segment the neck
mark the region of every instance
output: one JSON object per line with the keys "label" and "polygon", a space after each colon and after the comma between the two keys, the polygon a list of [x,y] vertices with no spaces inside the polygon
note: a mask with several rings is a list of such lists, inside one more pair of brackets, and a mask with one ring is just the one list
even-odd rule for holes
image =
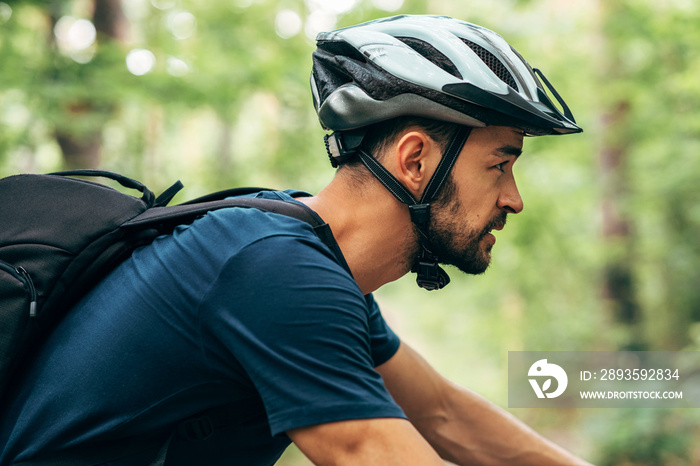
{"label": "neck", "polygon": [[341,170],[329,185],[316,196],[299,199],[313,209],[329,224],[356,281],[364,294],[371,293],[384,284],[398,279],[409,271],[416,254],[417,241],[407,207],[394,198],[383,186],[373,179],[363,181],[361,190]]}

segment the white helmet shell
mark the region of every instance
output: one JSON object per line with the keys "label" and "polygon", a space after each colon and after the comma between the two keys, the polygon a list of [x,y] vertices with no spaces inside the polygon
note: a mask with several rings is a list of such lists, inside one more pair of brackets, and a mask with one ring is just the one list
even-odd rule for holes
{"label": "white helmet shell", "polygon": [[573,133],[581,131],[563,100],[544,78],[545,83],[563,108],[563,113],[554,105],[532,68],[501,36],[480,26],[443,16],[417,16],[403,15],[373,21],[318,35],[311,84],[318,115],[324,128],[340,131],[358,128],[399,116],[420,116],[478,127],[489,125],[515,126],[532,135]]}

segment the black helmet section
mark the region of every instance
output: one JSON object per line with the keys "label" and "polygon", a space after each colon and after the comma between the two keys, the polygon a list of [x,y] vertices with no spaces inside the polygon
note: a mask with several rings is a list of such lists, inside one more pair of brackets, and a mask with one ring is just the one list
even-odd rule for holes
{"label": "black helmet section", "polygon": [[333,131],[343,131],[358,128],[400,116],[417,116],[458,123],[474,127],[492,125],[516,127],[531,135],[576,133],[581,131],[563,100],[546,80],[547,88],[561,105],[563,112],[555,106],[532,68],[501,36],[485,28],[448,17],[402,15],[317,35],[317,49],[314,53],[311,85],[315,104],[322,126]]}

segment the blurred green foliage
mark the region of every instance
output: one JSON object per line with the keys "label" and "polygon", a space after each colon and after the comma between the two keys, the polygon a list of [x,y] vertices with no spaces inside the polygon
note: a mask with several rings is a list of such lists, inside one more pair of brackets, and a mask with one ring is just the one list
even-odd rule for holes
{"label": "blurred green foliage", "polygon": [[614,421],[615,429],[603,428],[608,439],[601,447],[602,460],[600,466],[636,465],[651,464],[668,466],[696,464],[688,454],[697,436],[697,425],[682,417],[665,410],[648,409],[639,411],[619,410]]}
{"label": "blurred green foliage", "polygon": [[[93,19],[95,0],[3,0],[0,9],[0,175],[56,170],[72,164],[67,148],[97,151],[89,163],[136,177],[158,191],[180,177],[187,199],[231,185],[298,187],[315,193],[332,178],[308,88],[314,28],[344,26],[396,13],[447,14],[497,30],[555,84],[586,131],[582,135],[529,139],[516,169],[526,208],[499,235],[490,272],[481,277],[461,277],[454,271],[452,285],[438,294],[420,291],[407,276],[376,293],[392,326],[446,375],[505,406],[507,350],[606,350],[635,347],[652,350],[700,350],[700,48],[700,3],[690,0],[575,0],[493,0],[488,2],[440,0],[369,1],[235,0],[220,2],[185,0],[114,0],[123,17],[110,17],[123,32],[115,37],[98,28],[95,41],[81,49],[72,49],[57,37],[61,18]],[[563,445],[602,465],[698,465],[698,414],[686,411],[516,410],[515,414]],[[145,74],[136,75],[125,66],[131,51],[149,50],[154,61]],[[279,464],[306,464],[293,450]]]}

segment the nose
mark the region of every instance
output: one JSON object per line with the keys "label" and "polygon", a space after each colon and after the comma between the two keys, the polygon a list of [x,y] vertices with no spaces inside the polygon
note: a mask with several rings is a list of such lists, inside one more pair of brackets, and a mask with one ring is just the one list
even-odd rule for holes
{"label": "nose", "polygon": [[498,207],[509,213],[513,214],[521,212],[524,208],[524,204],[517,187],[515,180],[512,177],[500,194],[498,201]]}

